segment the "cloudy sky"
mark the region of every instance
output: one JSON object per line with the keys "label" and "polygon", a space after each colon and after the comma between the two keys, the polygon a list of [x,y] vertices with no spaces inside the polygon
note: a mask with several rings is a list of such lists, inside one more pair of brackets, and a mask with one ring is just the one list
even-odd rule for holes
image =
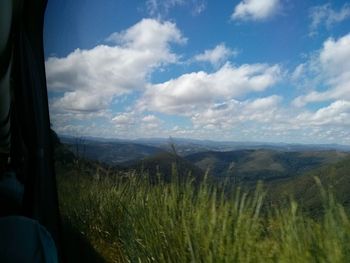
{"label": "cloudy sky", "polygon": [[47,79],[52,126],[59,134],[113,138],[175,137],[220,140],[313,143],[331,143],[350,144],[350,4],[345,1],[261,0],[77,0],[49,0],[45,24],[45,49]]}

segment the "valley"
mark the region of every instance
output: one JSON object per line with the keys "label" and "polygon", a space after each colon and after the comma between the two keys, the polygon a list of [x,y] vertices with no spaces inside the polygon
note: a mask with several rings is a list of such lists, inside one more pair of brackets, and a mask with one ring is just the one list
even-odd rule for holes
{"label": "valley", "polygon": [[230,179],[236,182],[249,182],[253,183],[263,179],[264,182],[297,177],[318,168],[333,164],[343,160],[350,156],[350,150],[346,152],[347,146],[333,145],[274,145],[263,143],[252,144],[254,143],[220,142],[194,140],[178,139],[143,139],[132,141],[113,140],[115,141],[91,139],[61,138],[62,143],[78,158],[94,161],[122,170],[143,170],[153,174],[159,173],[169,178],[171,171],[171,165],[176,162],[183,176],[191,172],[195,177],[206,173],[216,179]]}

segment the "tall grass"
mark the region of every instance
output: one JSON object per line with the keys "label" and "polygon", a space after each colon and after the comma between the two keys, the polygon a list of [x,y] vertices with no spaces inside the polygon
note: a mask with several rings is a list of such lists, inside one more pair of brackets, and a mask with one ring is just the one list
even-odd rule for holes
{"label": "tall grass", "polygon": [[321,188],[323,198],[324,212],[320,218],[313,219],[304,214],[292,200],[289,205],[281,207],[266,207],[263,188],[258,185],[256,191],[248,194],[238,189],[225,193],[225,187],[215,186],[205,181],[198,186],[188,179],[185,183],[175,179],[170,183],[150,183],[146,176],[131,174],[122,176],[113,175],[97,180],[82,174],[78,170],[59,176],[59,193],[62,215],[92,241],[108,261],[123,262],[324,262],[350,262],[350,223],[347,215],[329,192]]}

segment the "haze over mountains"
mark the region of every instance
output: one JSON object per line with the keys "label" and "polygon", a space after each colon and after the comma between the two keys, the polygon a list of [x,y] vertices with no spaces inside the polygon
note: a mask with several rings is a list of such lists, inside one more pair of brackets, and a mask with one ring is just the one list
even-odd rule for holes
{"label": "haze over mountains", "polygon": [[113,140],[94,138],[79,139],[71,137],[62,137],[61,141],[78,157],[125,169],[148,169],[150,173],[154,174],[159,171],[167,176],[171,173],[171,164],[176,162],[184,173],[190,172],[196,175],[207,173],[215,178],[233,178],[237,181],[254,182],[258,180],[268,181],[285,178],[295,177],[317,168],[338,162],[350,156],[350,146],[334,145],[319,145],[254,143],[250,142],[220,142],[185,139],[161,139],[163,138],[128,140]]}
{"label": "haze over mountains", "polygon": [[[87,137],[79,138],[64,136],[60,136],[62,143],[74,146],[78,144],[82,144],[90,148],[96,148],[97,151],[102,150],[107,151],[99,157],[100,161],[117,164],[118,163],[122,163],[126,158],[127,161],[135,159],[136,160],[151,155],[160,151],[168,151],[172,149],[171,145],[176,146],[176,153],[181,156],[186,156],[195,153],[210,151],[216,151],[220,152],[237,150],[260,149],[266,149],[282,151],[323,151],[332,150],[350,152],[350,145],[330,144],[295,144],[283,143],[255,142],[214,141],[210,140],[202,140],[178,138],[143,138],[131,140],[113,139],[108,139],[93,137]],[[87,151],[85,156],[88,158],[93,157],[96,152],[94,153]],[[112,159],[105,156],[107,155],[110,157],[114,156]],[[96,155],[95,158],[90,159],[96,159]]]}

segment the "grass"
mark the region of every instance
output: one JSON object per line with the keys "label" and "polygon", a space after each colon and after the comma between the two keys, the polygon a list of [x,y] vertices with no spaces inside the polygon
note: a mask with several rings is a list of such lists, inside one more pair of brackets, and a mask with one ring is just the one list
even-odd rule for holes
{"label": "grass", "polygon": [[215,186],[206,182],[196,185],[189,180],[180,183],[176,175],[171,183],[150,183],[146,176],[131,174],[111,174],[98,179],[86,175],[79,170],[73,167],[68,170],[61,168],[58,178],[59,194],[62,216],[87,237],[96,250],[109,262],[294,262],[350,262],[350,224],[348,216],[341,205],[337,203],[330,192],[320,187],[324,207],[322,215],[316,219],[310,218],[299,208],[297,203],[291,200],[288,205],[269,207],[264,201],[265,193],[260,184],[252,193],[246,193],[238,189],[224,192],[227,187]]}

